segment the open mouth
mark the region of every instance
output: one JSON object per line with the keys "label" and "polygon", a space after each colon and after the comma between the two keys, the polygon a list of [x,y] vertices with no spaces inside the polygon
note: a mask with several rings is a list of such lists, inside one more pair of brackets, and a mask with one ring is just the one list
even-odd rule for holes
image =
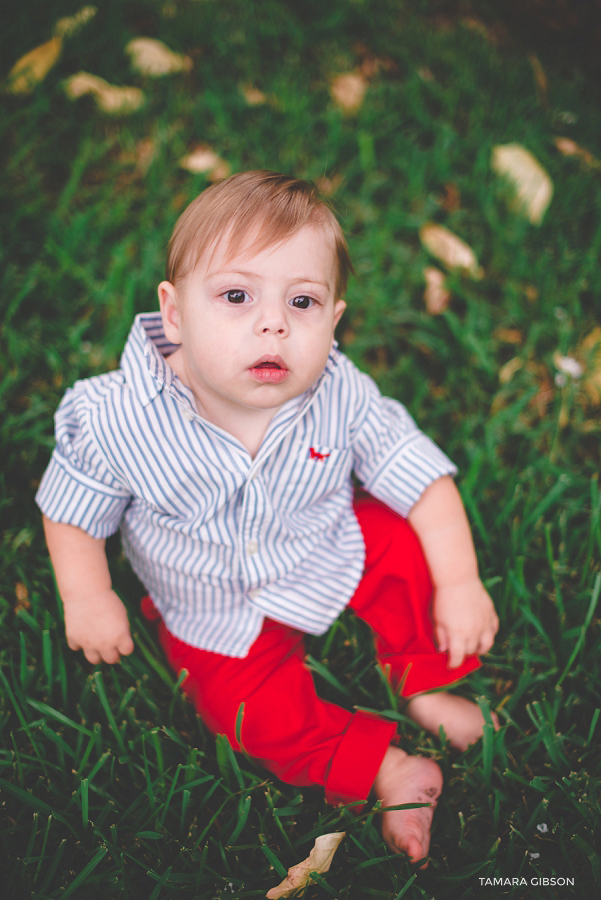
{"label": "open mouth", "polygon": [[275,384],[279,383],[285,379],[289,373],[283,360],[279,357],[265,356],[254,363],[249,369],[251,376],[262,383],[268,383]]}

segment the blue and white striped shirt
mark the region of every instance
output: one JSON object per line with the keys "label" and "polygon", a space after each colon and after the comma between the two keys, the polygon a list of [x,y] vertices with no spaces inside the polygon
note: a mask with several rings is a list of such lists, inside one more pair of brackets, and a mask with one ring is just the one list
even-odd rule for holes
{"label": "blue and white striped shirt", "polygon": [[365,551],[361,531],[352,508],[352,471],[369,492],[404,516],[430,483],[442,475],[455,473],[455,466],[417,427],[405,408],[395,400],[381,396],[374,382],[335,348],[315,386],[287,403],[275,414],[255,459],[236,438],[198,415],[192,395],[164,359],[176,348],[166,340],[158,312],[137,316],[124,351],[119,370],[78,382],[67,393],[56,414],[56,447],[35,499],[49,519],[78,526],[96,538],[104,538],[121,528],[125,553],[156,604],[170,632],[191,645],[234,657],[244,657],[260,632],[265,615],[312,634],[323,634],[351,599],[362,575]]}

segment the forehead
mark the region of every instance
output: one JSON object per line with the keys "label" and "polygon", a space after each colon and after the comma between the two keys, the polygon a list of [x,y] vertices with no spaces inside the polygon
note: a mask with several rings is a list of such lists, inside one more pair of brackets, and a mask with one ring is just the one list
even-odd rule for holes
{"label": "forehead", "polygon": [[334,239],[325,223],[316,222],[307,224],[286,234],[276,233],[260,224],[249,227],[242,232],[233,225],[228,228],[224,234],[216,237],[204,253],[199,254],[194,266],[195,269],[201,268],[207,271],[217,266],[229,265],[236,260],[248,261],[258,257],[268,260],[273,253],[283,250],[285,252],[303,248],[310,251],[311,256],[307,258],[307,263],[323,264],[331,271],[337,268],[337,258]]}

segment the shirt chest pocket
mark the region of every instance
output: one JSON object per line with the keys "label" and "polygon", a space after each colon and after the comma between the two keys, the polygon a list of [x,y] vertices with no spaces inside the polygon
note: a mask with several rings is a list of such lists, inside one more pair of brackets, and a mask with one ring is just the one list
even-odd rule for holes
{"label": "shirt chest pocket", "polygon": [[273,498],[278,507],[300,510],[316,504],[348,485],[352,467],[352,454],[350,449],[335,448],[317,444],[313,445],[307,444],[292,452],[282,467],[274,485]]}

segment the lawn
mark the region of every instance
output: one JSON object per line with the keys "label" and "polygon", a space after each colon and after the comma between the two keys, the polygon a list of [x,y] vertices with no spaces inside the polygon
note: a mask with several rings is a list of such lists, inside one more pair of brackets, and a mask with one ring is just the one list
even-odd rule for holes
{"label": "lawn", "polygon": [[[57,20],[81,9],[75,0],[47,4],[20,0],[1,33],[3,84],[17,59],[52,38],[55,63],[41,81],[2,97],[0,144],[5,173],[1,186],[2,356],[0,362],[2,548],[0,598],[0,820],[3,896],[11,900],[263,897],[325,832],[348,832],[327,874],[316,875],[305,900],[600,897],[601,893],[601,765],[598,748],[601,734],[601,493],[600,489],[601,321],[601,130],[597,78],[588,58],[556,53],[554,39],[512,33],[508,21],[495,21],[494,4],[387,0],[108,0],[72,30],[56,29]],[[430,866],[422,872],[386,850],[377,828],[377,809],[331,809],[318,791],[287,787],[210,735],[181,694],[137,608],[142,590],[122,559],[117,537],[108,542],[115,584],[129,611],[137,650],[119,665],[94,667],[68,649],[34,495],[53,446],[52,415],[63,393],[76,379],[115,368],[134,314],[155,309],[168,236],[179,213],[216,175],[266,167],[317,180],[345,225],[356,271],[338,337],[343,350],[403,404],[459,465],[458,483],[473,526],[482,575],[498,609],[502,630],[485,666],[460,689],[497,713],[503,726],[461,755],[408,721],[376,669],[366,630],[345,614],[327,636],[307,641],[319,692],[338,703],[374,710],[399,722],[405,748],[437,759],[445,775],[445,790],[435,816]],[[541,223],[533,225],[517,206],[510,184],[490,168],[493,146],[520,143],[545,167],[554,195]],[[426,223],[443,224],[473,249],[480,272],[448,271],[419,240]],[[135,70],[125,47],[134,37],[155,37],[189,60],[179,72],[156,77]],[[73,99],[65,90],[80,71],[143,91],[118,115],[99,108],[97,90]],[[424,269],[443,271],[448,294],[438,315],[426,307]],[[345,74],[358,91],[353,109],[343,108],[336,89]],[[202,147],[204,171],[191,172],[180,163]]]}

